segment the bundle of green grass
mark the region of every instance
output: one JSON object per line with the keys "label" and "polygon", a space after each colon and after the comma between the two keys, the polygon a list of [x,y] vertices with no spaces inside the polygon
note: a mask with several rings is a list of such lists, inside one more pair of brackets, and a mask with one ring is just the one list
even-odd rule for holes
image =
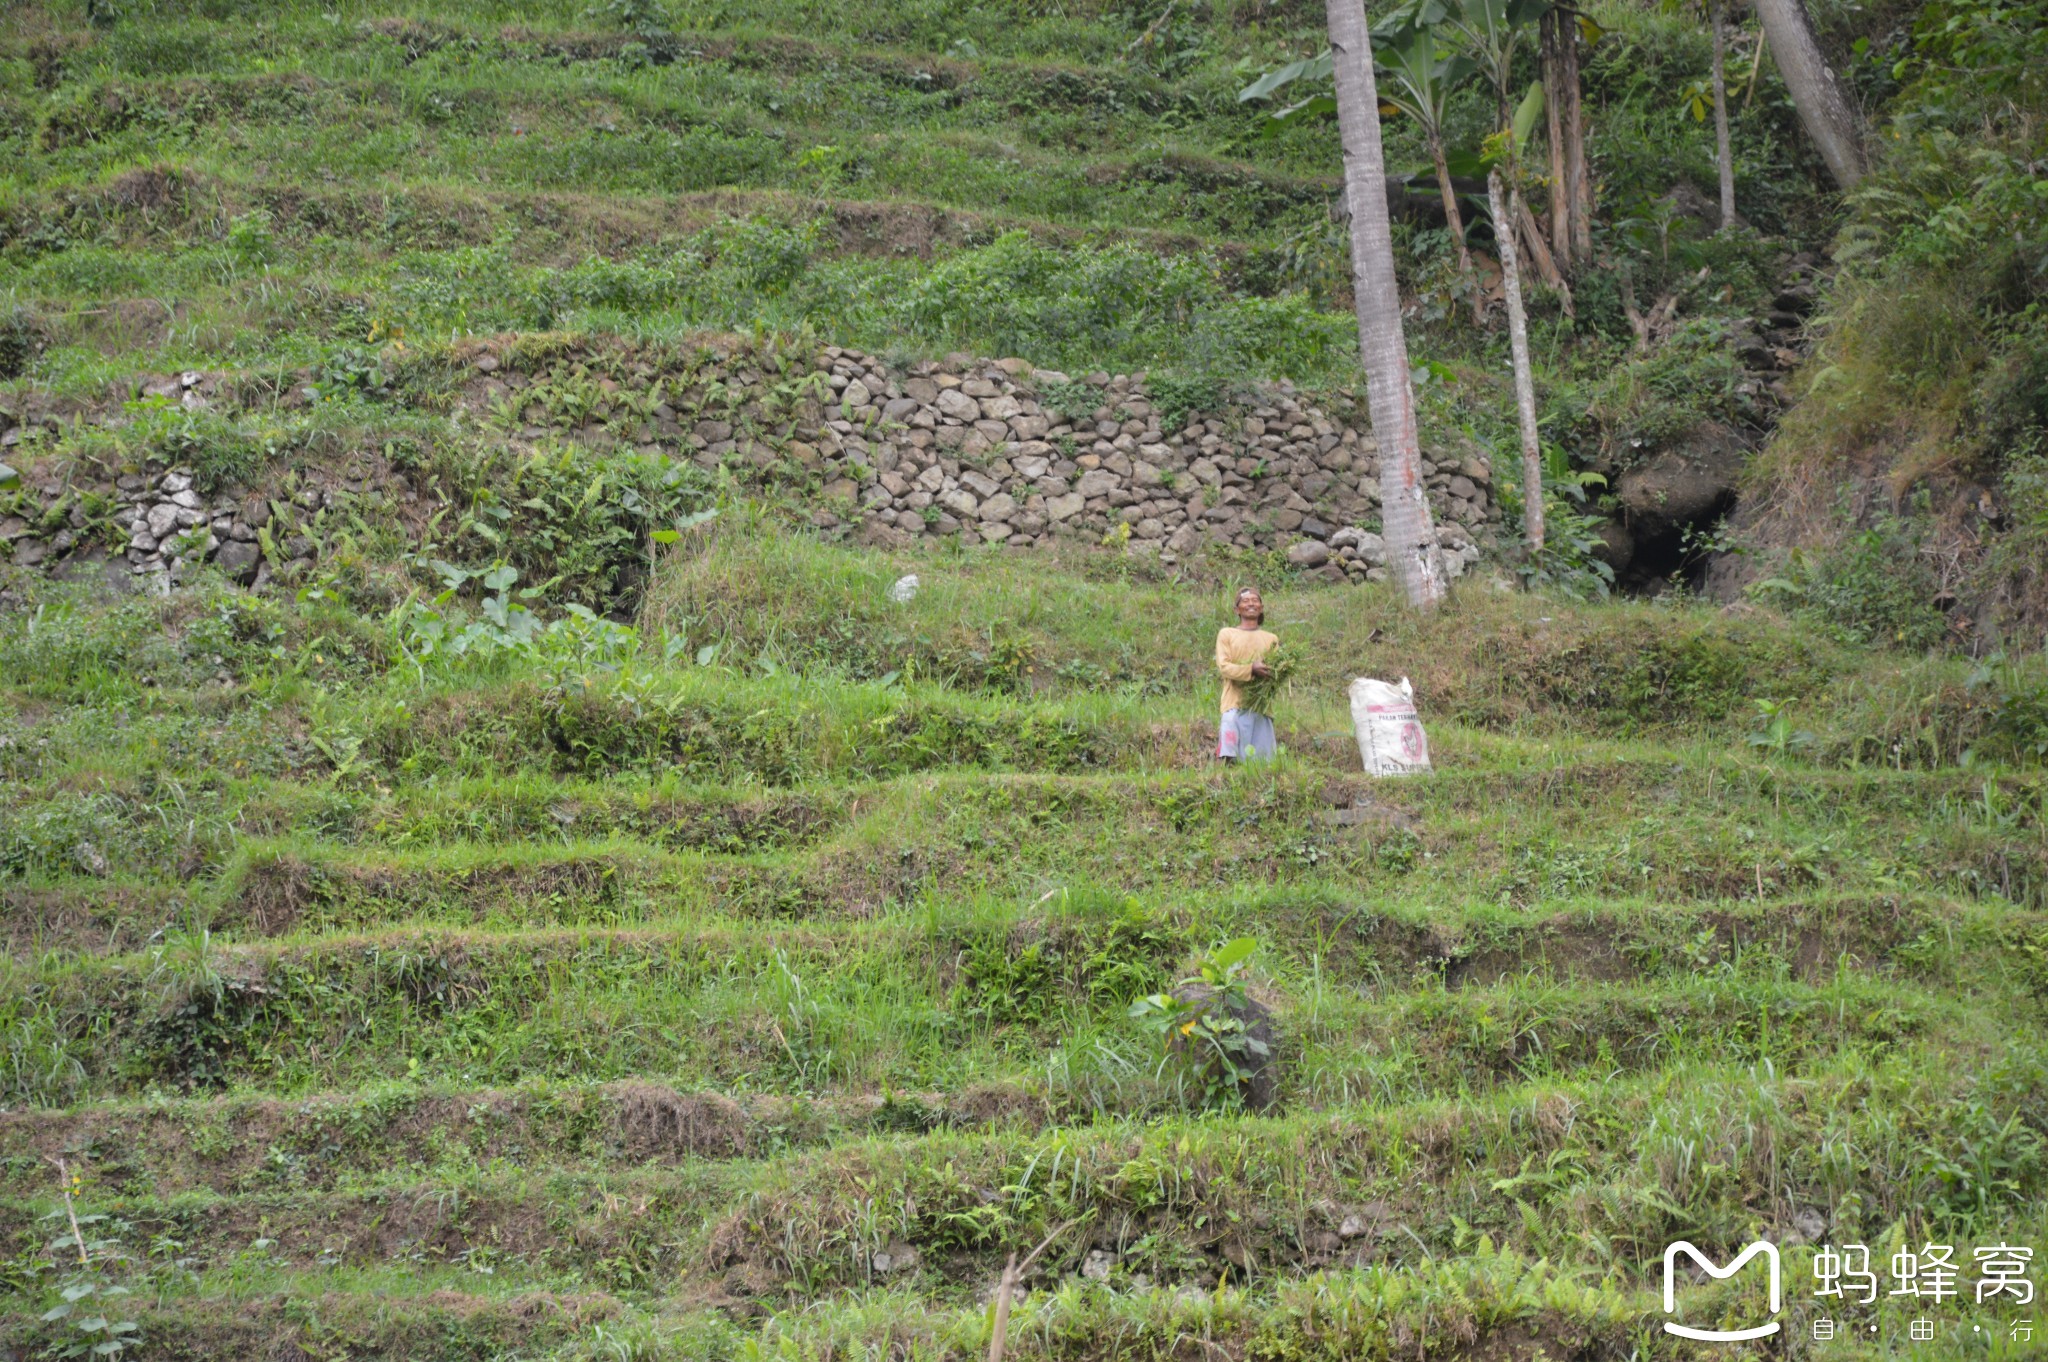
{"label": "bundle of green grass", "polygon": [[1254,678],[1243,686],[1246,707],[1256,713],[1271,715],[1283,688],[1289,683],[1297,668],[1297,658],[1282,644],[1276,644],[1263,659],[1268,669],[1268,675]]}

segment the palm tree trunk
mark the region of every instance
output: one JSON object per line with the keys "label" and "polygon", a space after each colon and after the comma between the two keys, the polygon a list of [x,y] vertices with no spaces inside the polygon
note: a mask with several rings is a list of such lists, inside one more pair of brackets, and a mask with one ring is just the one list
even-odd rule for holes
{"label": "palm tree trunk", "polygon": [[1383,517],[1382,532],[1390,566],[1409,604],[1429,608],[1443,597],[1446,579],[1424,486],[1386,196],[1384,162],[1370,45],[1362,0],[1326,0],[1350,232],[1355,302],[1371,422],[1378,447]]}
{"label": "palm tree trunk", "polygon": [[1713,40],[1711,79],[1716,132],[1722,231],[1733,228],[1736,213],[1731,149],[1725,80],[1725,39],[1726,9],[1725,0],[1712,0],[1712,32]]}
{"label": "palm tree trunk", "polygon": [[1518,189],[1503,193],[1503,175],[1497,166],[1489,173],[1488,187],[1508,311],[1513,372],[1523,461],[1525,543],[1528,561],[1534,563],[1540,555],[1544,541],[1542,461],[1535,411],[1532,373],[1513,224],[1523,212]]}
{"label": "palm tree trunk", "polygon": [[1544,14],[1540,20],[1541,66],[1546,95],[1547,140],[1550,166],[1549,200],[1552,238],[1557,265],[1565,274],[1573,270],[1572,199],[1566,162],[1561,90],[1563,73],[1562,46],[1570,40],[1566,26],[1576,21],[1555,7]]}
{"label": "palm tree trunk", "polygon": [[1838,185],[1845,191],[1854,187],[1866,170],[1857,117],[1821,53],[1803,0],[1757,0],[1757,6],[1770,47],[1802,122]]}
{"label": "palm tree trunk", "polygon": [[1462,215],[1448,169],[1443,143],[1440,137],[1431,137],[1430,147],[1447,220],[1447,227],[1454,239],[1461,277],[1471,289],[1471,300],[1475,323],[1483,321],[1484,301],[1466,240]]}

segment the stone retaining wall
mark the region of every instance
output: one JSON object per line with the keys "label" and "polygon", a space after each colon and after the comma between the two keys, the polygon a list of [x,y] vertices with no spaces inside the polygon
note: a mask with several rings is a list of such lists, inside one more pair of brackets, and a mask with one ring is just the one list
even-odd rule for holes
{"label": "stone retaining wall", "polygon": [[[1312,403],[1286,382],[1261,390],[1249,406],[1166,429],[1143,374],[1070,376],[1011,359],[978,363],[959,355],[892,373],[872,355],[828,347],[819,360],[839,404],[817,429],[831,500],[856,502],[858,511],[820,514],[821,523],[856,522],[867,539],[891,545],[956,534],[1019,547],[1062,536],[1098,539],[1128,527],[1128,547],[1169,560],[1203,547],[1287,548],[1298,565],[1377,576],[1378,537],[1355,528],[1378,521],[1378,459],[1373,436]],[[1485,461],[1469,456],[1423,465],[1453,573],[1479,557],[1478,545],[1499,518]],[[736,448],[730,428],[706,421],[689,432],[699,460],[713,463]],[[1091,411],[1070,412],[1083,385],[1093,389]]]}
{"label": "stone retaining wall", "polygon": [[[959,355],[892,370],[875,356],[831,346],[806,359],[705,351],[675,374],[630,356],[559,354],[521,373],[518,343],[469,343],[458,413],[491,413],[502,438],[524,448],[549,438],[619,443],[734,472],[744,483],[808,496],[816,526],[887,547],[957,537],[1023,549],[1059,540],[1119,544],[1169,563],[1210,546],[1284,551],[1294,564],[1337,580],[1381,577],[1377,446],[1355,410],[1328,411],[1285,382],[1260,388],[1226,411],[1167,421],[1144,374],[1072,377],[1012,359],[981,361]],[[272,519],[272,501],[234,488],[203,498],[187,470],[152,462],[109,487],[116,526],[129,540],[107,568],[140,576],[175,575],[205,560],[247,583],[264,570],[257,542]],[[1486,462],[1475,454],[1440,454],[1423,466],[1451,574],[1475,562],[1499,515]],[[47,514],[0,518],[0,540],[14,564],[84,570],[88,536],[68,486],[40,485]],[[547,419],[528,394],[542,395],[565,363],[586,381],[586,361],[598,366],[599,410],[569,430],[521,422]],[[237,406],[235,375],[191,372],[143,382],[143,394],[194,409]],[[286,511],[314,510],[365,488],[337,470],[321,468],[294,491]],[[271,530],[279,558],[307,557],[312,546],[286,526]],[[287,410],[319,400],[308,385],[274,399]]]}

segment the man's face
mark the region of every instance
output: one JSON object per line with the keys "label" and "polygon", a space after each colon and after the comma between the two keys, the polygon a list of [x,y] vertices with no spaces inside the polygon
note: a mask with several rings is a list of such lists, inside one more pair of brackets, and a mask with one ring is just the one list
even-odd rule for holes
{"label": "man's face", "polygon": [[1256,590],[1247,590],[1238,598],[1237,609],[1241,619],[1246,618],[1257,619],[1263,616],[1263,600]]}

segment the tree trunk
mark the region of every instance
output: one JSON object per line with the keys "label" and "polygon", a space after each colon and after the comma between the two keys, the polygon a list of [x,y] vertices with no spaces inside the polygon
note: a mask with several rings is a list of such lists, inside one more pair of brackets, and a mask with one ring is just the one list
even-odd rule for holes
{"label": "tree trunk", "polygon": [[1857,118],[1820,50],[1803,0],[1757,0],[1757,6],[1776,64],[1785,81],[1803,125],[1842,190],[1852,189],[1866,171]]}
{"label": "tree trunk", "polygon": [[1746,85],[1743,109],[1746,113],[1751,106],[1763,58],[1768,48],[1768,32],[1760,32],[1755,53],[1751,63],[1751,75]]}
{"label": "tree trunk", "polygon": [[1384,162],[1372,61],[1363,0],[1326,0],[1350,232],[1355,301],[1362,362],[1367,372],[1369,413],[1378,448],[1382,497],[1383,535],[1389,563],[1409,604],[1426,609],[1439,602],[1446,580],[1424,486],[1384,183]]}
{"label": "tree trunk", "polygon": [[1565,189],[1571,205],[1571,259],[1584,264],[1592,261],[1591,225],[1594,212],[1593,186],[1585,154],[1584,128],[1577,49],[1578,33],[1576,18],[1567,14],[1560,26],[1558,52],[1558,82],[1554,94],[1564,139]]}
{"label": "tree trunk", "polygon": [[1472,291],[1471,301],[1475,324],[1483,320],[1484,301],[1476,272],[1472,264],[1461,213],[1448,168],[1441,137],[1431,139],[1430,146],[1446,216],[1447,227],[1454,238],[1461,276]]}
{"label": "tree trunk", "polygon": [[1539,558],[1544,542],[1542,459],[1536,420],[1532,373],[1513,224],[1522,211],[1519,190],[1504,191],[1501,170],[1497,167],[1488,174],[1489,200],[1495,227],[1508,312],[1514,383],[1523,460],[1525,543],[1528,561],[1533,564]]}
{"label": "tree trunk", "polygon": [[1726,0],[1712,0],[1712,34],[1713,38],[1711,78],[1717,147],[1722,231],[1727,231],[1735,225],[1735,196],[1725,78],[1725,48]]}
{"label": "tree trunk", "polygon": [[1516,195],[1516,210],[1522,239],[1539,276],[1545,284],[1559,294],[1565,315],[1575,317],[1575,308],[1570,291],[1542,235],[1540,227],[1524,201]]}
{"label": "tree trunk", "polygon": [[1013,1251],[1000,1278],[992,1326],[989,1362],[1005,1362],[1007,1327],[1019,1275],[1016,1256]]}
{"label": "tree trunk", "polygon": [[1561,107],[1563,78],[1562,47],[1571,40],[1572,17],[1553,7],[1540,19],[1541,67],[1546,93],[1547,140],[1550,165],[1549,201],[1552,238],[1557,265],[1565,274],[1573,271],[1572,196],[1566,161],[1564,123]]}

